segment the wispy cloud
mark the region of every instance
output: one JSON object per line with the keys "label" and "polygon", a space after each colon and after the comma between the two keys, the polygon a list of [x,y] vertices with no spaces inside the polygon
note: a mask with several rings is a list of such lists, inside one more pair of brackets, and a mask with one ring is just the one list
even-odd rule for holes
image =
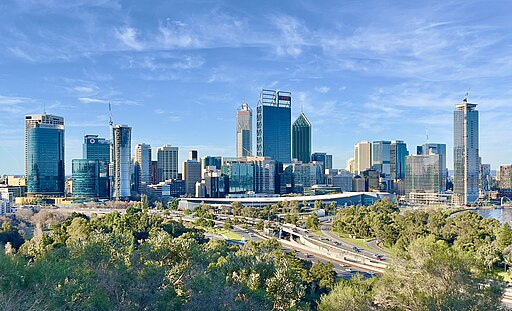
{"label": "wispy cloud", "polygon": [[78,100],[83,103],[89,104],[90,103],[101,103],[105,104],[109,102],[108,100],[95,98],[85,97],[82,97],[78,98]]}
{"label": "wispy cloud", "polygon": [[115,34],[115,36],[125,45],[130,48],[132,48],[136,50],[141,50],[145,48],[145,46],[143,42],[139,41],[138,36],[139,36],[138,32],[135,28],[131,27],[123,27],[116,29]]}

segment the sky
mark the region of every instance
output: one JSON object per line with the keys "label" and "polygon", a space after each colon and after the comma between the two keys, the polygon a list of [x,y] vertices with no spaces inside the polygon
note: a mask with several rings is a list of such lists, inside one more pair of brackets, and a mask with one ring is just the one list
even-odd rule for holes
{"label": "sky", "polygon": [[185,160],[188,149],[197,149],[200,155],[235,156],[235,110],[245,101],[255,110],[260,89],[265,88],[292,92],[292,120],[300,114],[301,106],[313,125],[313,151],[333,154],[333,167],[344,168],[347,159],[353,155],[353,145],[362,140],[404,140],[413,154],[417,145],[428,142],[448,144],[448,168],[452,170],[453,126],[453,110],[469,90],[469,102],[477,103],[480,114],[480,156],[495,169],[501,164],[512,163],[512,144],[509,136],[512,117],[512,47],[510,1],[204,1],[19,0],[1,0],[0,8],[0,174],[24,174],[24,115],[45,112],[65,117],[66,135],[66,174],[71,175],[71,159],[82,157],[83,134],[96,134],[109,138],[108,102],[112,101],[113,122],[132,126],[132,148],[138,143],[149,143],[154,148],[167,144],[180,147],[180,161]]}

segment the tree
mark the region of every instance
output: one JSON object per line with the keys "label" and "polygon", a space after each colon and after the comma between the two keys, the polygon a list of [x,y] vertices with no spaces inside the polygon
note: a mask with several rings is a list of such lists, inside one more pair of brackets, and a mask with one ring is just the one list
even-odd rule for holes
{"label": "tree", "polygon": [[307,219],[306,224],[306,228],[316,230],[318,230],[320,226],[320,222],[316,213],[317,212],[313,212]]}
{"label": "tree", "polygon": [[321,209],[323,208],[323,204],[322,200],[316,200],[314,203],[314,209],[316,210]]}
{"label": "tree", "polygon": [[450,246],[444,241],[436,240],[434,236],[415,239],[409,246],[407,253],[402,254],[403,258],[396,258],[377,285],[375,293],[375,301],[381,308],[404,310],[497,310],[501,307],[501,299],[503,288],[500,284],[490,282],[471,258],[461,254],[459,250]]}
{"label": "tree", "polygon": [[287,310],[297,307],[305,293],[305,290],[301,283],[300,279],[294,274],[292,270],[288,268],[288,263],[284,260],[280,260],[273,276],[266,281],[266,291],[274,299],[274,310]]}
{"label": "tree", "polygon": [[256,225],[256,229],[259,231],[263,231],[264,227],[264,223],[263,220],[260,219],[257,223]]}
{"label": "tree", "polygon": [[349,280],[344,280],[338,283],[330,293],[322,296],[317,310],[324,311],[361,311],[378,310],[373,302],[373,288],[377,282],[377,278],[371,278],[365,281],[361,276],[357,276]]}

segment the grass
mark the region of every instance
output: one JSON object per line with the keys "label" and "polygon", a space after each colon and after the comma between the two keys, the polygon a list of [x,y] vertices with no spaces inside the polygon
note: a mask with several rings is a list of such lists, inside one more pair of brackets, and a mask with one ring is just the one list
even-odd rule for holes
{"label": "grass", "polygon": [[207,232],[225,236],[227,239],[236,241],[240,241],[244,238],[238,234],[229,230],[222,228],[209,228],[205,227],[195,226],[196,228],[200,228],[206,231]]}

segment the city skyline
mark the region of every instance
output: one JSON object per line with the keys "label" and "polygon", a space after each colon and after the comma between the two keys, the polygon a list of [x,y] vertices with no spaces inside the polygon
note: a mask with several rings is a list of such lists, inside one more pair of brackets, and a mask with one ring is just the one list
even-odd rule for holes
{"label": "city skyline", "polygon": [[[455,2],[436,4],[345,3],[341,8],[330,2],[314,5],[307,2],[287,3],[231,4],[219,2],[167,3],[133,7],[129,2],[100,1],[59,4],[54,1],[5,1],[0,6],[6,14],[4,23],[0,26],[2,50],[0,85],[0,134],[3,140],[0,149],[0,174],[20,174],[24,172],[23,119],[25,115],[47,113],[62,116],[66,121],[66,175],[71,175],[71,159],[80,159],[84,134],[95,134],[108,139],[108,100],[112,102],[115,123],[127,124],[133,129],[132,148],[139,143],[147,143],[156,148],[167,144],[180,147],[180,163],[189,149],[197,149],[201,155],[236,155],[234,134],[236,109],[246,100],[251,107],[256,107],[259,90],[265,88],[290,91],[294,99],[293,120],[299,115],[301,105],[313,125],[313,152],[325,152],[333,155],[334,167],[343,168],[353,152],[353,145],[359,141],[404,140],[410,147],[427,143],[426,130],[431,142],[447,144],[447,150],[453,150],[452,119],[453,106],[461,101],[467,89],[471,88],[469,100],[480,105],[480,156],[496,170],[500,164],[508,164],[512,146],[503,142],[508,129],[505,120],[512,116],[509,100],[512,63],[508,54],[510,21],[501,12],[507,9],[506,3]],[[448,152],[447,167],[453,170],[453,154]]]}

